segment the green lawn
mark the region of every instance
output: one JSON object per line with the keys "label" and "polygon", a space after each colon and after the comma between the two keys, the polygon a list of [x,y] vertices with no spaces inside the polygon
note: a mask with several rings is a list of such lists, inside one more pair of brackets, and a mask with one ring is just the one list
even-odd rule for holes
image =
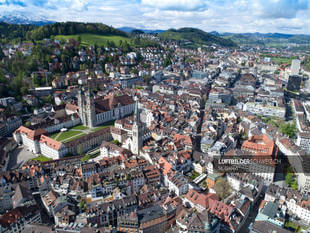
{"label": "green lawn", "polygon": [[200,176],[200,174],[193,170],[191,173],[190,178],[193,180]]}
{"label": "green lawn", "polygon": [[80,159],[82,160],[80,161],[84,162],[94,158],[98,156],[99,156],[100,153],[96,153],[98,154],[89,155],[91,154],[86,155]]}
{"label": "green lawn", "polygon": [[58,135],[60,132],[58,132],[53,134],[49,137],[55,139]]}
{"label": "green lawn", "polygon": [[70,129],[79,130],[85,130],[89,128],[83,125],[78,125]]}
{"label": "green lawn", "polygon": [[32,160],[37,161],[44,162],[52,160],[51,158],[46,157],[42,155],[41,155],[37,157],[32,159]]}
{"label": "green lawn", "polygon": [[85,133],[78,132],[78,135],[75,136],[71,138],[63,140],[62,143],[64,143],[72,141],[83,136],[88,135]]}
{"label": "green lawn", "polygon": [[86,46],[95,44],[99,46],[106,46],[108,41],[111,41],[115,43],[115,45],[119,46],[121,40],[124,41],[128,41],[126,42],[131,43],[131,39],[126,37],[118,36],[107,36],[94,34],[90,34],[84,33],[86,34],[68,35],[58,35],[54,38],[58,40],[65,39],[63,40],[72,39],[78,40],[79,35],[81,38],[81,44]]}
{"label": "green lawn", "polygon": [[74,131],[68,130],[70,131],[61,132],[60,136],[57,138],[57,141],[62,141],[67,139],[68,138],[75,136],[79,134],[81,134],[81,132],[79,131]]}
{"label": "green lawn", "polygon": [[92,132],[95,132],[101,129],[114,125],[114,121],[110,121],[101,126],[99,126],[90,130],[89,129],[88,127],[82,125],[78,125],[70,129],[67,130],[69,131],[62,132],[58,132],[51,135],[50,137],[60,142],[65,143],[73,140],[86,135]]}
{"label": "green lawn", "polygon": [[277,63],[278,65],[285,64],[291,64],[291,63],[293,59],[294,58],[279,57],[273,57],[271,58],[273,62]]}

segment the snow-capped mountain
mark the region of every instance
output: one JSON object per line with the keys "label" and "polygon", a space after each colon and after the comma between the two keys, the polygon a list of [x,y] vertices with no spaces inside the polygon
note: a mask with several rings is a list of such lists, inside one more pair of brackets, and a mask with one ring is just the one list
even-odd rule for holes
{"label": "snow-capped mountain", "polygon": [[20,13],[8,14],[2,15],[0,12],[0,22],[4,22],[12,24],[25,24],[40,25],[44,25],[54,23],[53,21],[48,20],[43,16],[38,16],[40,15],[34,16],[35,15],[28,16],[22,13]]}

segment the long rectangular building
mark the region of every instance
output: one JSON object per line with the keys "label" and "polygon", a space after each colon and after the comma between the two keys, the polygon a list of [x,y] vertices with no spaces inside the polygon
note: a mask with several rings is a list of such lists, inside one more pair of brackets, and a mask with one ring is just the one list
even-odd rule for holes
{"label": "long rectangular building", "polygon": [[54,159],[58,159],[63,157],[68,154],[75,155],[79,152],[85,152],[100,146],[103,141],[108,141],[112,139],[110,127],[107,127],[91,133],[66,143],[59,142],[47,136],[48,132],[44,129],[40,129],[32,130],[26,127],[22,126],[14,132],[13,136],[15,140],[18,144],[22,144],[28,148],[32,153],[39,155],[41,154],[47,157]]}

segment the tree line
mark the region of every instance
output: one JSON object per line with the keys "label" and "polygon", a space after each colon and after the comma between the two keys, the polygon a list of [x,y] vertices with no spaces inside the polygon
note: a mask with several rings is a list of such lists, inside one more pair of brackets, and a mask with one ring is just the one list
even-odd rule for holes
{"label": "tree line", "polygon": [[128,37],[127,33],[101,23],[89,23],[71,22],[67,22],[55,23],[41,26],[31,25],[23,25],[11,24],[0,22],[0,37],[1,41],[5,43],[13,40],[17,41],[30,40],[41,40],[52,36],[59,35],[72,35],[82,33],[87,33],[103,35],[116,35],[121,36]]}
{"label": "tree line", "polygon": [[82,33],[87,33],[103,35],[116,35],[121,36],[128,37],[127,33],[121,31],[112,27],[99,23],[87,23],[71,22],[67,22],[65,23],[57,23],[41,26],[34,29],[26,33],[26,39],[29,40],[41,40],[45,38],[50,38],[51,36],[60,35],[72,35]]}

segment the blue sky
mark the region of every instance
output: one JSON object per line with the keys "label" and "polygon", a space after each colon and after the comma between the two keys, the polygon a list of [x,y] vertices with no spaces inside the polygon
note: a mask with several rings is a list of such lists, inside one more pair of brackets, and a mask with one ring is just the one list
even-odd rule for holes
{"label": "blue sky", "polygon": [[206,31],[233,32],[273,32],[310,34],[310,0],[0,0],[0,15],[7,15],[22,14],[33,18],[43,17],[48,20],[59,21],[69,21],[100,22],[117,27],[126,26],[149,29],[162,29],[186,27],[196,27]]}

